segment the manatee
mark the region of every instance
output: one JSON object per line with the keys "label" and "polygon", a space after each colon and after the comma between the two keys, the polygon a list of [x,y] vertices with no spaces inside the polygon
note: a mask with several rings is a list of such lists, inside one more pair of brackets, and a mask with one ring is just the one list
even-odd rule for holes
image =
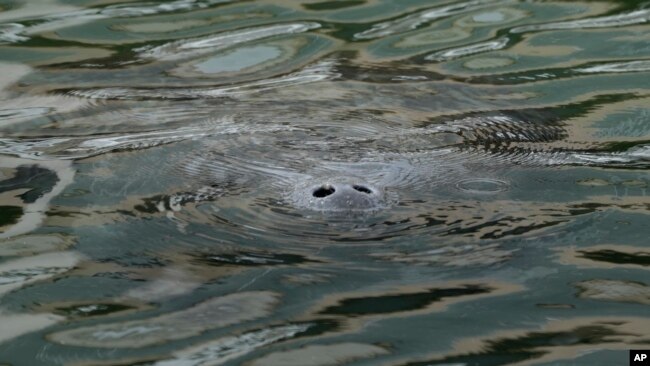
{"label": "manatee", "polygon": [[331,113],[305,120],[304,115],[286,114],[283,120],[268,122],[254,110],[216,119],[204,124],[129,134],[110,134],[87,137],[50,138],[22,140],[0,140],[0,151],[34,159],[82,159],[111,152],[138,150],[172,144],[183,152],[170,153],[157,168],[159,176],[175,176],[184,181],[189,189],[163,196],[163,205],[156,203],[152,207],[174,210],[187,203],[216,199],[225,195],[236,195],[240,192],[256,192],[275,199],[280,205],[302,210],[341,214],[370,213],[386,210],[398,204],[405,195],[417,196],[421,192],[448,192],[453,187],[469,192],[481,192],[480,185],[498,184],[496,188],[486,188],[485,192],[506,190],[507,182],[497,179],[499,174],[516,166],[584,165],[614,167],[646,166],[650,158],[648,146],[640,145],[621,152],[539,148],[567,138],[563,121],[551,111],[499,111],[439,117],[419,125],[407,127],[396,126],[383,116],[356,120],[331,119]]}
{"label": "manatee", "polygon": [[[233,207],[253,204],[279,210],[294,210],[301,213],[316,212],[357,216],[381,212],[418,201],[440,201],[458,194],[499,194],[508,190],[508,179],[502,176],[518,167],[597,166],[612,168],[645,168],[650,160],[650,147],[642,141],[615,149],[605,146],[585,148],[586,142],[571,140],[566,120],[587,114],[596,107],[627,96],[596,96],[586,100],[552,107],[514,108],[512,102],[487,99],[483,88],[446,82],[443,76],[403,67],[381,69],[322,60],[298,71],[266,80],[229,85],[179,86],[142,88],[124,87],[74,88],[57,92],[82,97],[110,99],[112,104],[93,107],[91,119],[86,112],[58,116],[70,129],[44,126],[25,135],[3,137],[0,141],[0,153],[38,160],[79,160],[103,154],[151,149],[152,163],[139,163],[135,155],[109,167],[115,176],[132,180],[175,181],[175,192],[165,187],[136,207],[139,212],[176,211],[186,204],[235,196],[249,201],[232,202]],[[102,132],[87,134],[84,129],[92,130],[102,125]],[[306,84],[317,82],[324,87],[315,88]],[[395,77],[409,75],[404,83]]]}

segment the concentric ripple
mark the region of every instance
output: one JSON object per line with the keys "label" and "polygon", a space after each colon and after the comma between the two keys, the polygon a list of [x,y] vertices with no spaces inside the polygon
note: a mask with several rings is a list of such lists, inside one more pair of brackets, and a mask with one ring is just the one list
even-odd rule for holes
{"label": "concentric ripple", "polygon": [[[58,157],[78,158],[119,151],[144,149],[176,142],[178,149],[154,174],[177,177],[184,184],[166,196],[145,201],[159,212],[170,212],[178,222],[210,222],[228,227],[229,235],[257,235],[270,238],[280,235],[298,240],[306,235],[314,238],[314,244],[330,241],[367,241],[396,238],[407,233],[411,235],[432,230],[429,224],[413,224],[427,219],[409,213],[437,206],[440,200],[459,199],[464,195],[491,199],[508,192],[510,183],[502,178],[493,177],[498,170],[504,170],[513,165],[535,166],[582,165],[621,167],[647,166],[648,158],[644,146],[621,153],[595,153],[526,149],[525,144],[547,143],[562,139],[566,133],[560,125],[551,122],[527,121],[506,114],[448,118],[420,127],[405,128],[394,125],[390,120],[376,116],[368,120],[358,119],[353,123],[334,114],[326,114],[306,121],[302,115],[285,114],[273,124],[260,120],[256,110],[251,110],[210,126],[187,127],[166,131],[79,140],[59,153]],[[441,225],[445,220],[431,218],[431,225],[438,226],[441,234],[450,230]],[[185,206],[196,207],[187,212]]]}
{"label": "concentric ripple", "polygon": [[0,361],[13,365],[239,365],[370,364],[393,365],[521,363],[621,364],[621,350],[632,349],[639,335],[647,333],[647,297],[648,231],[650,148],[648,5],[632,1],[411,0],[277,1],[184,0],[16,0],[0,5]]}

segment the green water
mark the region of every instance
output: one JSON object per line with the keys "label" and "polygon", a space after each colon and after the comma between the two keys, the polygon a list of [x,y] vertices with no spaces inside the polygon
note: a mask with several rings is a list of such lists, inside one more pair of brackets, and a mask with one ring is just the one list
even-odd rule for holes
{"label": "green water", "polygon": [[72,365],[283,365],[419,365],[626,365],[629,349],[645,349],[650,341],[650,248],[650,3],[639,1],[425,1],[421,0],[283,1],[175,0],[142,2],[106,0],[0,1],[0,366]]}

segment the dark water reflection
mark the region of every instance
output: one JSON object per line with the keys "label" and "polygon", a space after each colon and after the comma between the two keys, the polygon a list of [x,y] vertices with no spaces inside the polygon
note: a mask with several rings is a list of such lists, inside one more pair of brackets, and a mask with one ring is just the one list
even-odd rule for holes
{"label": "dark water reflection", "polygon": [[650,35],[648,3],[633,1],[354,1],[235,1],[221,0],[121,1],[46,0],[0,2],[0,365],[52,365],[611,365],[627,363],[627,349],[647,348],[649,285],[647,281],[650,142]]}

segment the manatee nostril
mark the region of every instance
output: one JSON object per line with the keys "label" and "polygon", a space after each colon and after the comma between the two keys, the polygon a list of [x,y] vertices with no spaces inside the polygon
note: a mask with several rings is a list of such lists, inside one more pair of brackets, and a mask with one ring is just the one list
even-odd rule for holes
{"label": "manatee nostril", "polygon": [[360,185],[355,185],[351,186],[356,190],[363,193],[370,194],[372,193],[372,190],[364,186]]}
{"label": "manatee nostril", "polygon": [[318,198],[322,198],[330,195],[334,193],[335,191],[334,187],[330,185],[324,185],[313,191],[313,196]]}

